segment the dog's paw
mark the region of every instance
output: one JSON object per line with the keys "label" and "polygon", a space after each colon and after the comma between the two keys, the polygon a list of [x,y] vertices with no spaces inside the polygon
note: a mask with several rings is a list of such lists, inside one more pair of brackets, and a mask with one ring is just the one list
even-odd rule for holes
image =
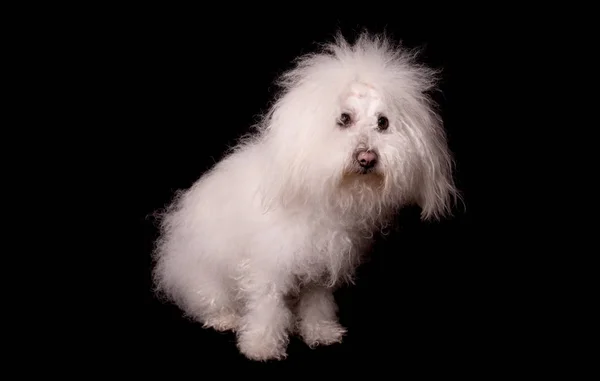
{"label": "dog's paw", "polygon": [[229,331],[227,330],[235,331],[238,327],[240,318],[237,314],[233,313],[225,313],[208,319],[203,323],[204,328],[212,328],[220,332]]}
{"label": "dog's paw", "polygon": [[301,321],[299,325],[299,332],[303,340],[309,347],[313,348],[319,345],[330,345],[336,343],[340,343],[346,332],[345,328],[335,321],[323,320],[317,322]]}
{"label": "dog's paw", "polygon": [[238,347],[241,353],[249,359],[255,361],[282,360],[287,357],[286,351],[288,340],[287,336],[280,337],[274,334],[267,329],[260,329],[249,331],[241,332],[238,338]]}

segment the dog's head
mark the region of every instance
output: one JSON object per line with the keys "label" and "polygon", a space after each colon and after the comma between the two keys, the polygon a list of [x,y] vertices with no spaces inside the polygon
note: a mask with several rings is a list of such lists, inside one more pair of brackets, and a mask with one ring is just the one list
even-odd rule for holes
{"label": "dog's head", "polygon": [[452,177],[452,161],[441,122],[427,93],[435,86],[435,72],[415,63],[413,54],[394,47],[385,39],[363,34],[353,46],[338,37],[336,43],[327,46],[324,52],[302,57],[295,68],[283,76],[284,91],[267,116],[262,127],[262,135],[271,151],[273,182],[267,186],[271,197],[276,197],[285,202],[320,200],[390,209],[416,201],[422,208],[424,218],[439,217],[449,212],[452,200],[457,194]]}

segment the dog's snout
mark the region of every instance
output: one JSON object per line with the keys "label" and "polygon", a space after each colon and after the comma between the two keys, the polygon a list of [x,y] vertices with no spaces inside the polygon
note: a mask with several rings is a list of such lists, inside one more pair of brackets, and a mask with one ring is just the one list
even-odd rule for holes
{"label": "dog's snout", "polygon": [[375,152],[371,151],[361,151],[357,153],[356,159],[360,166],[366,169],[371,168],[376,165],[377,159],[377,155]]}

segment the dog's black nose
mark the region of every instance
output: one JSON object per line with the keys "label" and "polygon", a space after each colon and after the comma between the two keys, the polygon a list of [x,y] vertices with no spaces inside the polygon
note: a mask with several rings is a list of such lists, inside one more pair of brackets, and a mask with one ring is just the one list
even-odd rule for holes
{"label": "dog's black nose", "polygon": [[361,167],[367,169],[372,168],[377,162],[377,155],[372,151],[362,151],[357,154],[356,159]]}

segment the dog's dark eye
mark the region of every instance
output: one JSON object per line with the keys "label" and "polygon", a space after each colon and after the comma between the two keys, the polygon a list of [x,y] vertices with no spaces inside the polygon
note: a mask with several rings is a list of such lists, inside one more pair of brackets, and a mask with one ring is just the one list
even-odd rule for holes
{"label": "dog's dark eye", "polygon": [[387,117],[383,116],[381,116],[378,120],[378,128],[381,130],[386,130],[389,126],[389,121]]}
{"label": "dog's dark eye", "polygon": [[343,126],[347,126],[351,121],[351,116],[347,113],[342,113],[338,121],[338,125]]}

